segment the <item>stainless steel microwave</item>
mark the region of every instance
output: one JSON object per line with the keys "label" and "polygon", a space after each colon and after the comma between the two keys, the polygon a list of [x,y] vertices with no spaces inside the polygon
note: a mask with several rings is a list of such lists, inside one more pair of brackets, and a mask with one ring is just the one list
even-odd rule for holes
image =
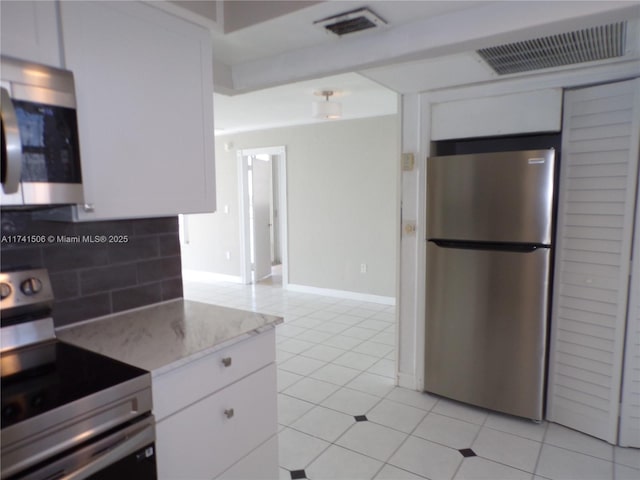
{"label": "stainless steel microwave", "polygon": [[2,188],[0,192],[0,206],[29,206],[83,203],[83,192],[76,110],[75,87],[72,72],[2,56],[0,60],[0,70],[2,137]]}

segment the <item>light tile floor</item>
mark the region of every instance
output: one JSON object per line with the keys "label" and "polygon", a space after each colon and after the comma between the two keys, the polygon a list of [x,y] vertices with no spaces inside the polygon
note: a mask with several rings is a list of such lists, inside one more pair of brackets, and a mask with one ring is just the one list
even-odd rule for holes
{"label": "light tile floor", "polygon": [[545,422],[538,424],[394,386],[395,358],[394,307],[371,303],[284,291],[275,279],[252,286],[224,283],[196,283],[185,281],[185,298],[283,316],[285,321],[276,331],[277,340],[279,432],[281,479],[307,478],[314,480],[406,479],[457,480],[485,479],[542,480],[610,480],[640,479],[640,450],[619,448],[558,425]]}

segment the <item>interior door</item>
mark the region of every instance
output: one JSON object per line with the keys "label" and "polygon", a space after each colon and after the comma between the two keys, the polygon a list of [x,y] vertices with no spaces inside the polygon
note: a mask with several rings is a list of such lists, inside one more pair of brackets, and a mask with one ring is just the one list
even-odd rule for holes
{"label": "interior door", "polygon": [[251,172],[251,215],[252,245],[252,262],[254,266],[254,282],[271,275],[271,193],[271,161],[269,155],[251,156],[252,165]]}

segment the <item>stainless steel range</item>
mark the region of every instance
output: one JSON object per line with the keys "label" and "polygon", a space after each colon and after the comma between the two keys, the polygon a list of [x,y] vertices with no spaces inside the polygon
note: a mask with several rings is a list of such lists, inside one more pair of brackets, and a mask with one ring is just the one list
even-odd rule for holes
{"label": "stainless steel range", "polygon": [[148,372],[101,355],[56,340],[51,310],[53,295],[47,271],[39,269],[0,273],[1,355],[1,479],[111,479],[115,478],[156,479],[154,418],[151,414],[151,378]]}

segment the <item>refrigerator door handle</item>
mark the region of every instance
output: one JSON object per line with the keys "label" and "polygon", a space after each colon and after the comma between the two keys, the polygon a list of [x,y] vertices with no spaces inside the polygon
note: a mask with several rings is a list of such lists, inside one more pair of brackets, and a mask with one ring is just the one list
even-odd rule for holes
{"label": "refrigerator door handle", "polygon": [[500,242],[478,242],[454,240],[436,239],[429,239],[428,241],[433,243],[439,247],[444,248],[448,248],[472,250],[480,250],[507,251],[521,253],[530,253],[542,248],[549,248],[549,245],[537,244],[502,243]]}

